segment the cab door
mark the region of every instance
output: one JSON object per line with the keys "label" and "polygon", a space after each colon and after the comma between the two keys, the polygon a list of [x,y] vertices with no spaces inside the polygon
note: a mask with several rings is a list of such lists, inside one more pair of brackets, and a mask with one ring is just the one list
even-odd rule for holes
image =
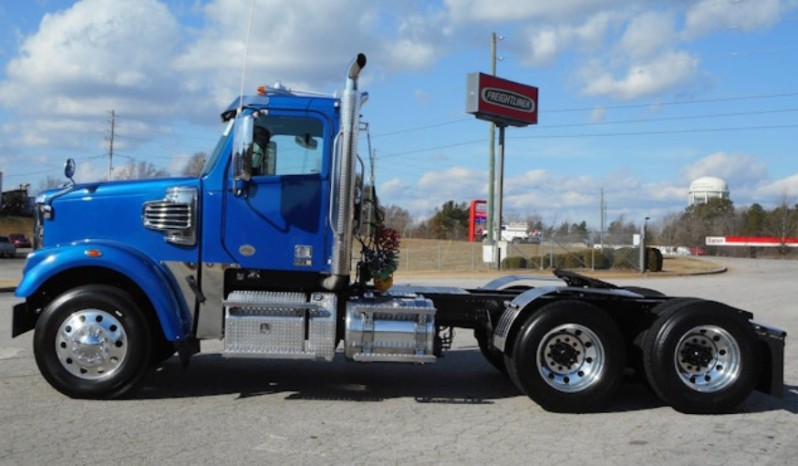
{"label": "cab door", "polygon": [[[257,153],[246,162],[252,164],[250,179],[232,182],[238,189],[230,189],[225,192],[224,222],[222,226],[222,242],[229,255],[242,267],[283,271],[320,272],[329,270],[328,259],[330,255],[328,217],[330,193],[330,157],[331,149],[330,124],[323,114],[310,111],[299,112],[270,110],[268,114],[254,117],[251,149]],[[268,131],[268,141],[256,141],[255,134],[263,138],[264,130]]]}

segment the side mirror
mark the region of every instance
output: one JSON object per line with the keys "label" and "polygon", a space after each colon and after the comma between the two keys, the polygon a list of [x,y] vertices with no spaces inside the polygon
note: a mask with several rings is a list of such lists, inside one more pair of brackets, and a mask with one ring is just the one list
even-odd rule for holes
{"label": "side mirror", "polygon": [[72,184],[75,185],[73,178],[76,170],[76,164],[73,158],[69,158],[66,162],[64,168],[64,174],[67,179],[69,179]]}
{"label": "side mirror", "polygon": [[318,141],[314,138],[308,133],[303,136],[295,136],[295,142],[301,147],[305,149],[312,150],[316,150],[318,147]]}
{"label": "side mirror", "polygon": [[[252,153],[254,118],[250,115],[237,115],[234,127],[233,154],[233,177],[236,182],[243,181],[247,182],[251,179],[252,173],[252,167],[253,151]],[[238,183],[236,183],[238,192]]]}

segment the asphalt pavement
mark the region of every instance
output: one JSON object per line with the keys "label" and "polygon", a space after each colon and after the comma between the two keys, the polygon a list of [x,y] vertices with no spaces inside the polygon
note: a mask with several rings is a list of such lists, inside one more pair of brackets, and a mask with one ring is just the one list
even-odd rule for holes
{"label": "asphalt pavement", "polygon": [[[604,412],[592,414],[556,414],[543,411],[483,359],[469,331],[457,332],[453,350],[434,364],[422,366],[347,363],[339,356],[331,363],[224,359],[219,356],[220,342],[203,343],[203,353],[196,356],[186,370],[173,358],[146,378],[141,389],[128,399],[112,401],[71,400],[54,391],[40,376],[31,349],[32,332],[10,339],[11,308],[18,300],[9,292],[0,295],[0,465],[104,464],[133,465],[163,464],[300,465],[344,464],[463,465],[579,464],[596,465],[699,465],[703,466],[794,465],[798,454],[798,348],[791,336],[798,334],[798,261],[718,260],[730,268],[727,273],[700,277],[616,279],[618,284],[644,286],[670,294],[719,300],[754,312],[758,321],[787,330],[784,400],[755,393],[732,414],[700,416],[682,414],[664,405],[642,385],[627,382]],[[436,285],[477,286],[480,280],[423,279],[406,281]],[[15,260],[0,262],[0,279],[20,273]]]}
{"label": "asphalt pavement", "polygon": [[27,255],[30,250],[18,250],[16,258],[0,258],[0,293],[13,292],[16,285],[22,277],[22,273]]}

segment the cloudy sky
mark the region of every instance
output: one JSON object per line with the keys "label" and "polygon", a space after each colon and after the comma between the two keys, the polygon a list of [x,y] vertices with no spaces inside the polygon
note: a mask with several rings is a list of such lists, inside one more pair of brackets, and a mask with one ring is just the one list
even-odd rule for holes
{"label": "cloudy sky", "polygon": [[[497,75],[540,88],[539,125],[506,130],[504,207],[506,216],[540,215],[546,223],[580,222],[598,227],[602,189],[610,220],[622,215],[635,222],[684,210],[690,181],[705,175],[726,179],[735,205],[775,205],[798,196],[798,0],[562,0],[555,2],[520,0],[383,0],[255,0],[245,83],[246,92],[279,81],[294,89],[334,92],[342,87],[347,65],[358,51],[369,56],[361,87],[371,93],[363,115],[371,126],[378,190],[383,204],[395,204],[423,217],[448,200],[460,202],[486,198],[488,179],[488,124],[465,114],[466,74],[491,71],[491,33],[498,34]],[[142,160],[177,175],[193,153],[211,151],[222,128],[218,116],[239,92],[251,0],[33,0],[0,2],[0,167],[5,191],[26,182],[35,191],[47,177],[60,178],[66,157],[79,161],[77,181],[94,181],[109,175],[110,111],[115,111],[114,166]]]}

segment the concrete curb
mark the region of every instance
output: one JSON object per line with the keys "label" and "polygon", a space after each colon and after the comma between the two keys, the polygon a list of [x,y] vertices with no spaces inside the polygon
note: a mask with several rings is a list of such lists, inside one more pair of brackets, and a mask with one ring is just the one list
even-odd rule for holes
{"label": "concrete curb", "polygon": [[726,267],[720,267],[722,268],[702,272],[690,273],[683,274],[682,276],[692,276],[711,275],[724,273],[728,272],[728,268]]}

